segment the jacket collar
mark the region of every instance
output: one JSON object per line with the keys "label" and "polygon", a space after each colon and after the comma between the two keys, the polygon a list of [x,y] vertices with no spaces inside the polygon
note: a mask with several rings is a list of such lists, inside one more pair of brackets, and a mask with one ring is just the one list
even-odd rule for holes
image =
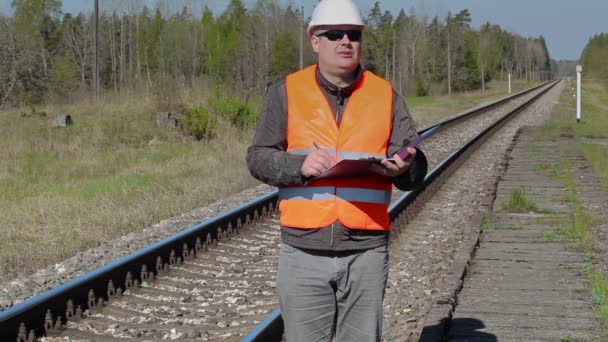
{"label": "jacket collar", "polygon": [[318,65],[317,64],[316,71],[316,79],[319,86],[324,90],[330,94],[335,95],[340,91],[343,97],[349,97],[354,90],[359,84],[361,81],[363,73],[363,69],[360,64],[354,72],[356,73],[355,80],[352,84],[344,88],[340,88],[327,80],[320,72]]}

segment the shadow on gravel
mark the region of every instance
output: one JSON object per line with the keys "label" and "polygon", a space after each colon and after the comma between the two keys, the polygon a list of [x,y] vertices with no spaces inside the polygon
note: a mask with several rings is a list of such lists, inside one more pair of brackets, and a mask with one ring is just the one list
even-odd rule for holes
{"label": "shadow on gravel", "polygon": [[425,326],[421,334],[420,342],[441,342],[445,341],[456,342],[497,342],[498,340],[494,334],[478,330],[485,329],[485,324],[481,320],[473,318],[455,318],[448,322],[443,321],[439,324],[430,326]]}

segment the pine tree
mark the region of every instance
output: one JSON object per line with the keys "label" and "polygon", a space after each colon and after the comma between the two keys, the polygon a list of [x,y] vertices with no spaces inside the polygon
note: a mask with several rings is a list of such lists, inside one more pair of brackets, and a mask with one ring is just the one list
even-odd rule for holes
{"label": "pine tree", "polygon": [[277,79],[285,75],[298,69],[298,58],[296,54],[297,49],[295,40],[290,32],[284,32],[279,34],[273,43],[272,48],[272,66],[271,79]]}

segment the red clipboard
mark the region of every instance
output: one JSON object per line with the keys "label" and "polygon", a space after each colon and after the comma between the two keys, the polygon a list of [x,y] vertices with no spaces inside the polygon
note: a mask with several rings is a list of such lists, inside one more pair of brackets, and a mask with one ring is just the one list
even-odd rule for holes
{"label": "red clipboard", "polygon": [[[369,169],[371,165],[379,163],[383,160],[393,160],[393,158],[387,158],[383,159],[379,158],[370,158],[368,159],[344,159],[329,168],[319,175],[310,179],[313,180],[335,178],[341,178],[364,177],[379,174]],[[397,153],[403,160],[410,154],[407,150],[408,147],[417,147],[423,140],[429,136],[441,126],[439,125],[431,128],[420,135],[413,141],[404,146]]]}

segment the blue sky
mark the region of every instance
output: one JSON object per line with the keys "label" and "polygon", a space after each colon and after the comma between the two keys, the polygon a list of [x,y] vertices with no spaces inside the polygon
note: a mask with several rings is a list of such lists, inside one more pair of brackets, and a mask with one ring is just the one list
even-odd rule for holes
{"label": "blue sky", "polygon": [[[523,36],[544,36],[552,58],[574,60],[578,59],[585,45],[594,34],[608,31],[608,0],[579,0],[575,1],[537,0],[380,0],[381,10],[390,10],[396,15],[402,7],[409,14],[413,10],[420,15],[432,16],[437,15],[443,17],[449,11],[456,12],[468,7],[472,17],[472,25],[477,28],[481,24],[487,21],[499,25],[503,28]],[[63,0],[64,12],[92,11],[93,0]],[[230,0],[170,0],[170,2],[208,4],[217,13],[226,7]],[[298,7],[304,5],[305,15],[310,15],[316,0],[280,0],[284,4],[290,4]],[[155,0],[100,0],[100,6],[132,2],[145,2],[153,5]],[[366,15],[373,5],[374,1],[355,0]],[[11,0],[0,0],[0,12],[9,13]],[[251,6],[256,0],[242,0],[247,6]]]}

